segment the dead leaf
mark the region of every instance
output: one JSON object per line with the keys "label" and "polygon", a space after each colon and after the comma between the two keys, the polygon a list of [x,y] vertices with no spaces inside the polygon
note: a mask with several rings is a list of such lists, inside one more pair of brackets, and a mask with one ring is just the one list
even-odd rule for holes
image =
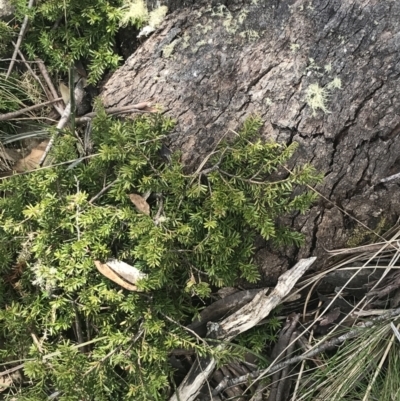
{"label": "dead leaf", "polygon": [[66,106],[69,102],[70,98],[70,90],[68,86],[67,86],[62,82],[59,83],[59,89],[64,103]]}
{"label": "dead leaf", "polygon": [[19,370],[15,372],[13,372],[5,376],[1,376],[0,379],[0,392],[2,392],[8,389],[12,384],[17,383],[22,381],[22,376]]}
{"label": "dead leaf", "polygon": [[150,207],[146,200],[141,196],[137,194],[129,194],[129,197],[133,204],[134,204],[138,211],[144,214],[149,216],[150,214]]}
{"label": "dead leaf", "polygon": [[21,159],[17,161],[13,167],[13,170],[17,172],[23,172],[32,170],[36,169],[39,165],[39,163],[49,141],[45,140],[40,143],[34,148],[31,151],[28,155]]}
{"label": "dead leaf", "polygon": [[101,263],[98,259],[94,261],[96,267],[99,271],[99,272],[112,281],[124,288],[130,291],[137,291],[137,287],[125,281],[115,272],[106,264]]}
{"label": "dead leaf", "polygon": [[126,281],[131,284],[136,284],[138,280],[142,279],[147,278],[147,274],[143,273],[139,269],[124,262],[114,259],[110,260],[106,260],[106,264],[114,271]]}

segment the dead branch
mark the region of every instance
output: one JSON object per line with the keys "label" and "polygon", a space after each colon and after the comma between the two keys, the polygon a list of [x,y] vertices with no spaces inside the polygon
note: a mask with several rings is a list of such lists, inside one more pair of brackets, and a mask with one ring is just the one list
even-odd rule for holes
{"label": "dead branch", "polygon": [[[266,292],[265,290],[260,291],[250,302],[220,323],[210,323],[209,330],[208,336],[217,339],[229,341],[241,333],[251,328],[268,315],[282,300],[287,295],[307,269],[315,262],[316,257],[300,260],[294,267],[283,274],[279,279],[275,288],[269,296],[265,296]],[[203,385],[214,370],[216,363],[214,358],[199,358],[193,365],[189,372],[169,401],[177,401],[182,400],[189,401],[193,401],[196,397]],[[224,343],[217,347],[224,349]]]}
{"label": "dead branch", "polygon": [[[296,326],[299,320],[299,314],[293,314],[288,317],[285,325],[282,330],[279,338],[273,350],[272,354],[272,358],[278,361],[283,359],[292,352],[295,342],[293,337],[293,333],[295,333]],[[281,401],[283,397],[282,398],[282,394],[286,385],[286,376],[282,374],[283,373],[279,371],[274,373],[272,380],[272,387],[269,396],[268,401]]]}
{"label": "dead branch", "polygon": [[[55,141],[57,134],[66,124],[71,115],[72,110],[71,108],[72,104],[70,100],[66,106],[64,111],[56,127],[56,132],[51,138],[39,163],[39,167],[42,167],[45,160]],[[74,99],[76,99],[76,103],[78,104],[82,101],[83,95],[82,87],[79,85],[77,85],[74,90]]]}
{"label": "dead branch", "polygon": [[52,100],[48,101],[35,105],[21,109],[16,111],[3,114],[0,114],[0,121],[3,121],[10,120],[23,114],[32,111],[39,109],[48,105],[52,104],[61,100],[63,98],[59,98]]}
{"label": "dead branch", "polygon": [[[44,63],[40,58],[36,58],[36,61],[39,69],[50,91],[53,98],[54,99],[58,98],[59,96],[51,80]],[[64,108],[62,102],[58,103],[60,104],[55,105],[55,107],[58,113],[62,116],[64,113]]]}
{"label": "dead branch", "polygon": [[[10,75],[12,70],[15,63],[14,59],[16,59],[18,51],[22,42],[28,23],[29,19],[29,15],[25,15],[20,31],[18,35],[18,39],[12,56],[12,62],[11,60],[6,76],[7,80]],[[35,0],[29,0],[28,6],[28,10],[29,10],[33,7],[34,1]]]}
{"label": "dead branch", "polygon": [[[30,62],[27,61],[24,56],[20,49],[18,49],[18,54],[21,59],[21,60],[16,60],[20,62],[22,60],[22,61],[27,69],[31,74],[34,79],[39,83],[46,95],[48,99],[48,100],[52,100],[53,98],[49,92],[49,89],[45,86],[41,80],[33,70],[30,65],[30,63],[34,63],[37,64],[37,62],[36,61]],[[12,40],[12,44],[16,47],[16,45]]]}

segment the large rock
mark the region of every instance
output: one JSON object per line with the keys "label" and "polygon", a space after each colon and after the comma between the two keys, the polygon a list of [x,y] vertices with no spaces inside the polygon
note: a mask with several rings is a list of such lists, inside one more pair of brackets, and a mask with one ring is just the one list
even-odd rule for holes
{"label": "large rock", "polygon": [[13,15],[14,9],[9,0],[0,0],[0,20],[6,20],[4,21],[10,20]]}
{"label": "large rock", "polygon": [[102,94],[105,106],[124,106],[146,100],[162,105],[166,113],[178,119],[177,134],[170,141],[171,147],[184,151],[184,160],[189,168],[198,164],[228,129],[235,130],[249,114],[258,113],[265,122],[262,133],[264,137],[286,142],[296,141],[301,145],[291,164],[310,162],[325,174],[325,180],[318,188],[324,197],[306,216],[293,216],[289,223],[306,234],[306,244],[298,251],[293,249],[280,252],[260,246],[258,259],[268,277],[275,277],[297,258],[311,255],[324,256],[326,248],[345,247],[359,225],[354,218],[371,228],[394,221],[400,212],[399,179],[382,183],[381,180],[400,171],[400,1],[357,0],[281,1],[237,0],[218,6],[200,5],[180,9],[169,15],[159,30],[146,41],[109,80]]}

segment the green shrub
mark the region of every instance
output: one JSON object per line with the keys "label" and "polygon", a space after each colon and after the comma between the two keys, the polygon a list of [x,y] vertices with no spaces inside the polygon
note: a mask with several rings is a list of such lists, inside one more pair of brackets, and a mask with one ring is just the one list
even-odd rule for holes
{"label": "green shrub", "polygon": [[119,21],[121,14],[120,7],[123,0],[101,0],[94,2],[90,0],[67,0],[63,1],[47,0],[38,2],[31,10],[27,10],[26,0],[13,0],[16,10],[16,17],[21,23],[26,13],[30,18],[29,30],[22,44],[32,60],[35,56],[42,58],[48,68],[54,72],[67,72],[72,62],[81,59],[90,60],[89,67],[89,83],[96,83],[102,76],[106,69],[114,69],[118,66],[121,59],[115,51],[115,35],[119,28]]}
{"label": "green shrub", "polygon": [[[201,354],[214,352],[212,348],[200,343],[179,325],[189,323],[199,310],[197,299],[207,300],[213,288],[234,285],[239,277],[255,283],[260,276],[252,259],[254,238],[257,234],[278,244],[301,244],[300,234],[278,224],[279,217],[297,211],[305,212],[316,196],[302,189],[304,184],[314,184],[322,179],[310,165],[301,166],[281,180],[272,180],[273,176],[295,151],[296,145],[287,146],[259,139],[260,119],[249,118],[233,140],[221,142],[200,173],[185,174],[179,153],[172,154],[170,162],[161,156],[162,139],[174,128],[171,120],[160,116],[140,117],[133,121],[112,120],[102,112],[93,122],[92,139],[97,153],[73,168],[62,165],[4,179],[0,183],[0,269],[0,335],[5,346],[0,350],[2,360],[32,359],[25,364],[25,374],[33,381],[22,389],[24,400],[46,400],[49,394],[60,390],[59,400],[163,400],[169,397],[172,369],[168,363],[168,354],[175,348],[193,349]],[[138,284],[143,292],[128,292],[101,275],[94,266],[94,259],[106,260],[111,257],[126,261],[148,274],[148,278]],[[55,163],[76,158],[76,139],[72,134],[59,139],[53,153]],[[139,212],[130,201],[128,194],[135,193],[143,196],[146,192],[151,194],[148,200],[151,210],[150,216]],[[88,343],[81,353],[76,346],[79,339]]]}

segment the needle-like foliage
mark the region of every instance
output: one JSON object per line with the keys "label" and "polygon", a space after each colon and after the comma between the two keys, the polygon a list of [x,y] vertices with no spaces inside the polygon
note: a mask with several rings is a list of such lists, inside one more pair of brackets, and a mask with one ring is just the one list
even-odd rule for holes
{"label": "needle-like foliage", "polygon": [[[185,172],[178,153],[173,153],[169,160],[162,151],[162,142],[174,126],[170,119],[157,115],[129,121],[113,120],[100,111],[93,123],[92,138],[96,154],[70,169],[66,164],[4,179],[0,182],[0,270],[0,335],[3,346],[0,352],[1,360],[31,359],[25,364],[24,373],[31,383],[21,389],[24,400],[46,400],[51,393],[59,392],[58,400],[165,400],[170,395],[172,370],[167,357],[175,349],[189,349],[201,355],[214,352],[212,348],[195,338],[183,328],[198,312],[199,299],[207,300],[213,288],[234,285],[239,278],[252,282],[259,280],[259,272],[252,259],[256,234],[279,244],[300,244],[301,234],[279,225],[279,217],[298,211],[305,212],[314,198],[302,185],[318,183],[321,178],[311,166],[298,166],[292,175],[281,169],[295,151],[296,144],[288,146],[258,139],[262,122],[257,118],[249,118],[234,138],[220,144],[200,170],[190,174]],[[111,257],[123,260],[147,274],[147,278],[137,284],[142,292],[127,292],[102,275],[95,268],[94,260],[104,261]],[[54,164],[77,158],[76,139],[70,134],[59,139],[53,151]],[[146,197],[151,213],[143,213],[132,204],[129,194]]]}

